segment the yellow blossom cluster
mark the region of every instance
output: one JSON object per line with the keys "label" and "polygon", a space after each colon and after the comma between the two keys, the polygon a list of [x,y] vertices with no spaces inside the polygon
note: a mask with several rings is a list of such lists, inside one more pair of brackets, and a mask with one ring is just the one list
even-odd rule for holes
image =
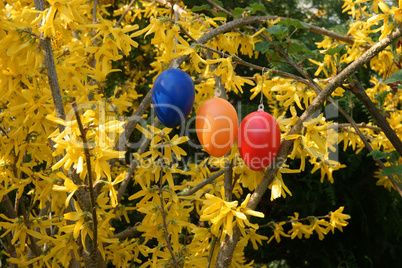
{"label": "yellow blossom cluster", "polygon": [[[299,218],[299,213],[295,212],[293,216],[289,216],[290,220],[289,221],[275,222],[271,222],[267,225],[273,229],[274,234],[269,238],[268,243],[270,243],[274,238],[278,243],[281,241],[281,237],[290,237],[292,240],[296,237],[300,239],[304,238],[308,238],[315,233],[316,233],[321,241],[330,230],[333,234],[335,229],[338,229],[343,232],[343,228],[349,223],[346,220],[350,219],[350,215],[343,213],[344,207],[339,207],[336,211],[327,213],[328,215],[320,217],[316,217],[312,216],[302,219]],[[283,226],[289,225],[290,222],[291,227],[286,233]],[[310,224],[304,224],[303,221],[308,221]]]}

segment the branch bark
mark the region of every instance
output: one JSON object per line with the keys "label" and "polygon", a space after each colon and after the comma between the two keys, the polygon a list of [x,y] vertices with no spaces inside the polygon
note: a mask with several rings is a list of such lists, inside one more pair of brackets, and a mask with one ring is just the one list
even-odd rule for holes
{"label": "branch bark", "polygon": [[[66,120],[64,108],[63,101],[57,75],[52,48],[51,41],[49,37],[44,37],[43,31],[40,35],[40,42],[45,61],[45,64],[47,71],[48,80],[51,91],[55,109],[56,116],[61,119]],[[39,11],[45,11],[44,0],[34,0],[35,9]],[[64,126],[58,125],[61,133],[64,130]]]}
{"label": "branch bark", "polygon": [[200,183],[188,191],[180,195],[183,196],[189,196],[195,193],[199,190],[203,188],[206,185],[210,183],[225,173],[223,172],[225,171],[221,170],[219,171],[218,171],[209,177],[205,179]]}
{"label": "branch bark", "polygon": [[90,197],[91,212],[92,216],[93,230],[93,235],[91,249],[90,248],[91,255],[86,264],[86,266],[91,267],[98,267],[99,261],[98,262],[97,239],[98,234],[97,225],[98,223],[97,218],[97,214],[95,197],[93,184],[92,173],[91,162],[88,142],[86,136],[86,132],[82,124],[76,103],[72,102],[73,107],[83,143],[86,160],[87,168],[87,175],[89,184],[88,189]]}
{"label": "branch bark", "polygon": [[373,117],[378,125],[382,130],[386,136],[401,156],[402,156],[402,142],[396,134],[395,132],[390,126],[387,121],[371,100],[358,80],[354,77],[350,88],[349,89],[364,105]]}
{"label": "branch bark", "polygon": [[[121,184],[120,185],[117,196],[117,201],[120,203],[122,197],[125,192],[127,187],[130,182],[135,170],[140,162],[136,159],[133,159],[126,174],[125,178]],[[142,144],[138,150],[137,153],[140,155],[145,152],[145,150],[148,146],[151,140],[147,138]],[[154,122],[154,127],[158,127],[160,123],[158,119],[157,118]]]}

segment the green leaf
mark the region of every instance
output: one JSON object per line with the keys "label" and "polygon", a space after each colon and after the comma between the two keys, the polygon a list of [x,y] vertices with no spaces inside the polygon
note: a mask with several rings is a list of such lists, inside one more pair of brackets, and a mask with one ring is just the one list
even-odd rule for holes
{"label": "green leaf", "polygon": [[269,50],[271,46],[270,47],[270,43],[266,42],[260,42],[255,44],[255,50],[258,52],[264,53],[268,51]]}
{"label": "green leaf", "polygon": [[382,159],[386,159],[389,155],[389,153],[387,152],[383,152],[378,150],[374,150],[372,151],[368,154],[366,155],[369,156],[373,156],[374,161],[375,160]]}
{"label": "green leaf", "polygon": [[387,79],[384,83],[389,84],[400,81],[402,81],[402,70],[401,70],[397,72],[392,75],[391,77]]}
{"label": "green leaf", "polygon": [[283,39],[286,36],[287,32],[287,28],[285,26],[279,25],[273,25],[267,29],[267,32],[273,35],[277,38],[279,39]]}
{"label": "green leaf", "polygon": [[326,51],[327,56],[328,55],[332,55],[332,56],[336,54],[342,54],[347,52],[345,48],[345,44],[340,45],[336,46],[338,47],[332,48]]}
{"label": "green leaf", "polygon": [[294,26],[296,29],[311,28],[307,25],[302,25],[300,21],[298,20],[293,20],[287,19],[285,20],[280,20],[282,21],[278,22],[278,25],[282,25],[287,27]]}
{"label": "green leaf", "polygon": [[227,18],[227,14],[223,12],[219,11],[217,12],[211,11],[214,16],[217,17],[222,17]]}
{"label": "green leaf", "polygon": [[374,150],[368,154],[366,155],[369,156],[373,156],[373,159],[376,160],[380,159],[384,159],[391,163],[396,163],[400,156],[398,152],[396,150],[389,152],[383,152],[378,150]]}
{"label": "green leaf", "polygon": [[381,174],[384,177],[390,175],[398,175],[402,173],[402,165],[396,165],[398,166],[384,167],[384,168]]}
{"label": "green leaf", "polygon": [[377,102],[383,103],[386,96],[390,93],[392,92],[390,91],[385,91],[381,93],[375,95],[375,100],[379,101]]}
{"label": "green leaf", "polygon": [[194,6],[191,10],[192,12],[196,12],[204,10],[210,10],[211,8],[211,6],[207,5],[203,4],[205,5],[198,6]]}
{"label": "green leaf", "polygon": [[289,46],[288,54],[289,52],[289,54],[293,54],[297,53],[301,51],[305,48],[304,46],[299,44],[293,43],[293,39],[292,42]]}
{"label": "green leaf", "polygon": [[348,29],[348,27],[346,27],[343,25],[337,25],[328,29],[338,34],[343,35],[347,35]]}
{"label": "green leaf", "polygon": [[236,7],[235,9],[230,12],[234,15],[235,19],[241,18],[243,13],[248,10],[244,9],[246,8],[242,8]]}
{"label": "green leaf", "polygon": [[265,12],[266,10],[265,6],[261,4],[257,3],[252,4],[250,5],[251,9],[250,12],[251,10],[251,14],[255,14],[258,10],[259,11]]}
{"label": "green leaf", "polygon": [[389,159],[388,161],[392,163],[397,163],[397,161],[400,157],[399,153],[395,150],[389,153]]}

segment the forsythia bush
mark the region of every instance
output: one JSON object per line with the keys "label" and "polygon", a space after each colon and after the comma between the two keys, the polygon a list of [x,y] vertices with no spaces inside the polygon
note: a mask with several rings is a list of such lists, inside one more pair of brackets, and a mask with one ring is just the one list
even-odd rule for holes
{"label": "forsythia bush", "polygon": [[[402,130],[400,103],[402,96],[399,89],[401,44],[397,40],[402,11],[398,5],[392,6],[382,0],[368,1],[343,0],[343,9],[354,18],[346,35],[335,34],[305,22],[273,16],[253,16],[265,12],[263,5],[253,4],[240,15],[227,14],[223,17],[212,17],[186,9],[185,3],[140,0],[127,3],[114,1],[52,0],[18,1],[0,1],[0,192],[2,203],[0,226],[3,252],[11,266],[58,267],[100,267],[111,264],[117,267],[242,267],[254,264],[244,257],[244,248],[250,243],[255,250],[263,243],[289,238],[307,239],[316,234],[321,240],[329,233],[347,226],[350,216],[344,213],[344,207],[328,208],[328,215],[309,216],[296,213],[288,219],[271,219],[255,208],[266,189],[271,189],[271,200],[292,195],[291,181],[286,182],[286,174],[305,171],[307,162],[313,166],[311,172],[321,172],[321,180],[336,181],[336,171],[347,165],[329,157],[343,140],[344,150],[350,147],[357,153],[369,145],[375,158],[384,160],[385,170],[378,174],[378,184],[392,190],[399,187],[398,169],[399,155],[395,155],[395,146],[376,122],[358,122],[361,138],[351,122],[337,125],[323,111],[313,114],[326,100],[321,93],[332,83],[339,83],[330,93],[337,110],[336,101],[357,89],[358,82],[351,73],[341,79],[342,70],[353,63],[360,61],[372,69],[371,84],[365,91],[373,103],[387,114],[384,118],[397,134]],[[223,99],[249,91],[256,108],[261,95],[268,111],[278,120],[283,144],[273,165],[262,171],[253,171],[244,164],[235,145],[226,157],[215,158],[186,145],[198,142],[178,129],[167,128],[158,123],[150,106],[150,91],[157,75],[168,68],[179,68],[190,74],[195,83],[196,94],[193,115],[204,101],[214,97],[215,88],[220,88]],[[322,55],[311,56],[304,45],[293,40],[291,35],[297,31],[314,31],[324,36],[316,45]],[[300,74],[294,75],[275,68],[275,59],[289,62]],[[303,67],[293,61],[297,55],[318,68],[311,78]],[[272,233],[270,237],[261,235],[255,217],[264,218]],[[365,59],[365,53],[387,38],[393,38],[390,43],[372,54],[372,58]],[[254,70],[254,77],[246,77],[236,72],[236,65],[244,65]],[[265,57],[273,61],[259,67],[244,60]],[[285,160],[299,159],[299,169],[290,169]],[[131,78],[125,81],[114,81],[118,73]],[[134,58],[130,56],[137,50],[144,54]],[[150,54],[153,62],[146,62]],[[198,157],[192,158],[193,151]]]}

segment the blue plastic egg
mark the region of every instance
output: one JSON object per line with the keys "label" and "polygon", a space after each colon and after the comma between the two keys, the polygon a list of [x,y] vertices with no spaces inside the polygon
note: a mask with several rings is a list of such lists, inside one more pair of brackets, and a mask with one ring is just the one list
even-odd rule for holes
{"label": "blue plastic egg", "polygon": [[154,109],[157,117],[161,123],[167,127],[172,128],[179,126],[188,116],[190,113],[194,104],[195,94],[194,84],[192,78],[185,72],[179,69],[168,69],[158,75],[153,86],[152,99]]}

